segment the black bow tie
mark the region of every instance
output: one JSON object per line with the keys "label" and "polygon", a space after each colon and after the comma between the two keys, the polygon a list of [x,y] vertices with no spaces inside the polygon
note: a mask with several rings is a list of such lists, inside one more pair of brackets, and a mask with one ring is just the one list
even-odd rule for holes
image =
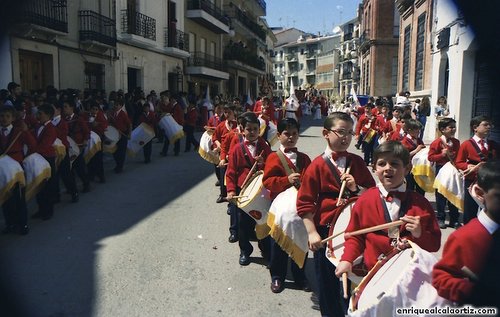
{"label": "black bow tie", "polygon": [[252,145],[252,146],[256,146],[256,143],[258,142],[254,141],[245,141],[245,145],[247,146]]}

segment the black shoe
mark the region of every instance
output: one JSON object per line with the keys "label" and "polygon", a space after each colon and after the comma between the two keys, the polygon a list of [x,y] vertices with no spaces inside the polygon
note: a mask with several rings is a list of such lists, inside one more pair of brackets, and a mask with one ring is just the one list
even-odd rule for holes
{"label": "black shoe", "polygon": [[307,280],[306,280],[299,282],[295,282],[296,286],[300,289],[301,289],[306,292],[311,292],[312,290]]}
{"label": "black shoe", "polygon": [[234,234],[230,234],[229,238],[228,239],[229,243],[233,243],[238,242],[238,237]]}
{"label": "black shoe", "polygon": [[218,179],[215,184],[216,187],[219,187],[220,186],[220,182]]}
{"label": "black shoe", "polygon": [[221,196],[219,196],[216,201],[216,203],[220,203],[227,202],[227,199],[225,197]]}
{"label": "black shoe", "polygon": [[447,227],[447,225],[446,225],[444,220],[438,220],[438,224],[441,229],[446,229]]}
{"label": "black shoe", "polygon": [[281,293],[283,291],[284,287],[282,282],[278,279],[274,279],[272,282],[270,287],[272,292],[275,293]]}
{"label": "black shoe", "polygon": [[311,298],[310,298],[313,303],[314,304],[310,307],[314,310],[315,310],[319,311],[320,309],[319,303],[319,299],[316,293],[313,292],[311,296]]}
{"label": "black shoe", "polygon": [[250,264],[250,259],[248,255],[242,254],[241,254],[239,258],[239,264],[242,266],[246,266]]}
{"label": "black shoe", "polygon": [[26,226],[19,227],[18,230],[18,234],[21,235],[27,235],[29,233],[29,229],[28,225],[24,225]]}
{"label": "black shoe", "polygon": [[78,193],[74,193],[73,195],[72,193],[72,197],[71,202],[74,203],[78,202],[79,201],[79,197]]}
{"label": "black shoe", "polygon": [[455,222],[451,223],[451,221],[449,227],[456,229],[460,228],[462,225],[460,222]]}

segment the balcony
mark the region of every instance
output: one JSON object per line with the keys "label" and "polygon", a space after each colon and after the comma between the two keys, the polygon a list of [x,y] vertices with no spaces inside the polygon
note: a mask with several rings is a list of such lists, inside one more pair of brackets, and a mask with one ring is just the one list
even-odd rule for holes
{"label": "balcony", "polygon": [[140,44],[152,46],[156,46],[156,21],[155,19],[138,12],[134,10],[122,10],[122,30],[124,39],[128,40],[136,44]]}
{"label": "balcony", "polygon": [[189,57],[189,38],[188,34],[182,31],[178,30],[174,28],[165,28],[164,33],[165,39],[165,43],[164,48],[167,54],[183,58]]}
{"label": "balcony", "polygon": [[362,53],[366,52],[369,48],[371,44],[370,33],[370,31],[369,30],[365,30],[360,37],[360,42],[359,49],[361,52]]}
{"label": "balcony", "polygon": [[224,9],[227,13],[231,20],[231,26],[239,31],[244,35],[248,37],[256,37],[264,42],[266,41],[266,31],[257,23],[250,18],[248,14],[244,12],[237,7],[232,2]]}
{"label": "balcony", "polygon": [[31,26],[46,33],[60,34],[64,34],[68,33],[67,6],[67,0],[38,0],[36,1],[23,1],[22,14],[15,18],[21,23],[29,24]]}
{"label": "balcony", "polygon": [[353,38],[353,34],[351,33],[345,33],[342,38],[342,42],[348,41],[352,39]]}
{"label": "balcony", "polygon": [[210,78],[221,79],[229,79],[229,74],[226,72],[223,60],[214,56],[212,56],[203,52],[192,52],[188,58],[187,63],[186,74],[193,75]]}
{"label": "balcony", "polygon": [[217,34],[229,34],[229,20],[223,10],[222,10],[213,3],[207,0],[189,0],[187,3],[186,17],[192,19],[202,26],[204,26],[213,32]]}
{"label": "balcony", "polygon": [[400,15],[404,15],[402,14],[411,7],[413,6],[414,0],[396,0],[395,3]]}
{"label": "balcony", "polygon": [[99,44],[100,43],[104,45],[104,47],[116,47],[116,24],[115,20],[114,20],[90,10],[83,10],[79,11],[79,15],[80,31],[79,30],[80,37],[80,41],[85,43],[89,43],[92,45],[95,43]]}
{"label": "balcony", "polygon": [[290,54],[286,55],[286,60],[289,62],[298,62],[298,58],[297,58],[296,54]]}
{"label": "balcony", "polygon": [[258,56],[250,50],[246,48],[240,46],[236,43],[232,43],[234,44],[230,44],[225,48],[223,57],[227,62],[228,66],[236,68],[240,68],[253,73],[264,74],[265,68],[265,62],[263,58]]}
{"label": "balcony", "polygon": [[342,73],[341,76],[341,78],[339,79],[344,80],[349,80],[353,78],[353,73],[351,72],[346,72],[348,73]]}

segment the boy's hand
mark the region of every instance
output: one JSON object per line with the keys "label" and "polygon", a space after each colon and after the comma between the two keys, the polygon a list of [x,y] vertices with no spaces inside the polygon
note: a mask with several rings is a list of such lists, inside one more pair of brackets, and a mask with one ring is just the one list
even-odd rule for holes
{"label": "boy's hand", "polygon": [[406,215],[400,219],[406,222],[405,227],[405,229],[411,233],[413,237],[418,238],[421,236],[422,232],[422,227],[420,221],[420,216],[412,216]]}
{"label": "boy's hand", "polygon": [[259,164],[263,164],[264,162],[264,160],[262,156],[260,155],[256,156],[254,158],[258,163]]}
{"label": "boy's hand", "polygon": [[321,242],[322,240],[319,234],[315,231],[308,234],[309,248],[310,250],[314,252],[322,248],[323,246],[323,244]]}
{"label": "boy's hand", "polygon": [[290,183],[290,184],[294,185],[295,183],[300,181],[300,173],[293,173],[288,176],[288,180]]}
{"label": "boy's hand", "polygon": [[341,177],[341,181],[346,181],[346,185],[349,190],[351,191],[355,191],[357,190],[357,186],[354,177],[350,174],[344,173]]}
{"label": "boy's hand", "polygon": [[221,159],[218,165],[218,167],[222,167],[226,165],[226,160],[223,159],[222,161]]}
{"label": "boy's hand", "polygon": [[343,273],[348,273],[352,272],[352,263],[351,263],[347,261],[340,261],[335,271],[335,275],[338,277],[341,277]]}
{"label": "boy's hand", "polygon": [[228,192],[227,195],[227,200],[229,200],[233,199],[233,196],[235,196],[235,192]]}
{"label": "boy's hand", "polygon": [[418,150],[420,150],[426,147],[425,145],[421,144],[420,143],[417,147]]}

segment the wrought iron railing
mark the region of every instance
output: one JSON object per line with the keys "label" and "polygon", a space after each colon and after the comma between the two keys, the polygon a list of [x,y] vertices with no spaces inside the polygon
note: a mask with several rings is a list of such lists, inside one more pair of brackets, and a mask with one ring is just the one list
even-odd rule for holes
{"label": "wrought iron railing", "polygon": [[123,32],[130,34],[134,34],[151,40],[156,41],[156,21],[155,19],[138,12],[134,10],[122,10],[122,28]]}
{"label": "wrought iron railing", "polygon": [[189,35],[186,33],[182,31],[178,30],[174,28],[165,28],[164,32],[165,40],[165,47],[173,47],[189,52]]}
{"label": "wrought iron railing", "polygon": [[224,11],[218,7],[213,3],[207,0],[189,0],[187,4],[187,10],[202,10],[208,13],[212,16],[214,17],[221,22],[229,26],[229,20]]}
{"label": "wrought iron railing", "polygon": [[238,8],[231,2],[226,8],[226,11],[231,19],[235,19],[237,20],[256,35],[262,40],[265,41],[266,39],[266,33],[264,29],[258,24],[251,19],[248,15]]}
{"label": "wrought iron railing", "polygon": [[202,66],[221,71],[225,71],[225,69],[224,64],[222,59],[208,54],[203,52],[191,52],[191,54],[187,62],[187,66]]}
{"label": "wrought iron railing", "polygon": [[263,58],[256,55],[246,49],[241,48],[236,45],[228,46],[224,51],[224,60],[235,60],[260,70],[265,70],[265,62]]}
{"label": "wrought iron railing", "polygon": [[265,0],[256,0],[258,4],[264,11],[266,14],[266,4]]}
{"label": "wrought iron railing", "polygon": [[115,20],[97,13],[93,11],[87,10],[79,10],[80,36],[80,41],[85,41],[89,40],[96,41],[112,46],[116,46],[116,24]]}
{"label": "wrought iron railing", "polygon": [[23,1],[23,12],[17,19],[18,21],[33,24],[66,33],[68,32],[67,11],[67,0],[37,0],[35,1]]}

